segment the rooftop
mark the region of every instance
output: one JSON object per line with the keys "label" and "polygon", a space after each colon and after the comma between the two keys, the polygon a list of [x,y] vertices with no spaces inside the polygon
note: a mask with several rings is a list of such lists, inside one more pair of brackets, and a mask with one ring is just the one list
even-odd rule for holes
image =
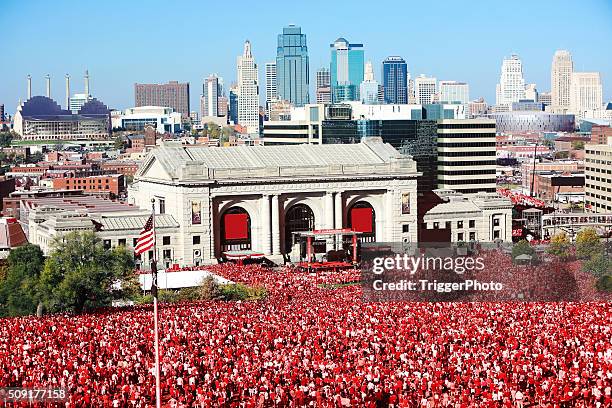
{"label": "rooftop", "polygon": [[[216,148],[199,145],[184,145],[174,142],[168,142],[151,151],[144,164],[137,173],[137,177],[150,176],[149,170],[159,162],[166,174],[173,178],[198,177],[212,178],[231,178],[230,170],[234,171],[233,176],[237,176],[239,172],[243,172],[242,177],[268,177],[288,175],[313,175],[325,170],[330,174],[360,174],[364,171],[374,173],[379,169],[384,169],[386,174],[399,173],[407,175],[416,175],[416,166],[410,156],[402,155],[388,143],[383,143],[380,138],[365,138],[361,143],[353,144],[296,145],[284,146],[243,146]],[[208,171],[213,170],[212,177]]]}

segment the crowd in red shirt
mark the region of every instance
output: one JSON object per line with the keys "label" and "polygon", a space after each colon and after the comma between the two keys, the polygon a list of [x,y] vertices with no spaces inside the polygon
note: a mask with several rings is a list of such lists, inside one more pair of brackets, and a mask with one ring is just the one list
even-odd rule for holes
{"label": "crowd in red shirt", "polygon": [[[266,300],[235,302],[215,301],[162,305],[160,312],[161,381],[164,406],[177,407],[227,406],[232,407],[331,406],[454,407],[481,407],[564,406],[601,407],[612,406],[612,311],[608,302],[563,303],[467,303],[363,302],[358,284],[332,289],[324,284],[352,281],[358,276],[335,272],[314,275],[286,269],[270,270],[257,266],[212,266],[213,272],[235,281],[267,286],[268,294]],[[105,310],[86,315],[13,318],[0,320],[0,387],[66,387],[70,395],[65,406],[146,407],[154,402],[152,308],[138,307],[121,311]]]}

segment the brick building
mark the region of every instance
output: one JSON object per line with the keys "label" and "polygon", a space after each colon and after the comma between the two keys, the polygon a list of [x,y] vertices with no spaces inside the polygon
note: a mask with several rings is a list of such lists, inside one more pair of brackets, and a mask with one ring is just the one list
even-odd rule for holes
{"label": "brick building", "polygon": [[120,174],[115,174],[113,175],[107,175],[80,177],[63,177],[53,179],[53,188],[63,190],[81,190],[87,193],[107,193],[112,197],[117,196],[125,190],[124,176]]}

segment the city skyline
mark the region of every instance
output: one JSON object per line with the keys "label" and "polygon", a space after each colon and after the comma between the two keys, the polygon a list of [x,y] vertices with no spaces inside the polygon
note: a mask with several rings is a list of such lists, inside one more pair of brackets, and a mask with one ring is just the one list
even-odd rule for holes
{"label": "city skyline", "polygon": [[[275,59],[277,34],[290,23],[297,24],[308,37],[310,68],[310,101],[314,102],[315,70],[329,65],[329,44],[340,36],[364,44],[365,60],[372,60],[376,82],[381,82],[382,61],[388,56],[397,55],[405,59],[412,78],[422,74],[442,80],[455,80],[469,83],[472,100],[482,96],[491,104],[495,102],[495,84],[499,81],[501,59],[515,53],[522,59],[525,83],[535,83],[539,91],[550,91],[551,60],[556,50],[567,49],[572,55],[576,71],[596,71],[601,73],[604,102],[612,97],[612,64],[595,38],[610,38],[612,29],[607,22],[612,14],[612,7],[604,1],[592,1],[580,6],[591,23],[573,23],[571,7],[552,7],[552,3],[537,4],[525,3],[504,12],[492,11],[481,3],[474,4],[464,20],[453,18],[458,7],[449,3],[442,8],[440,18],[446,23],[434,28],[416,19],[410,24],[394,25],[393,21],[401,17],[392,17],[385,27],[372,28],[360,23],[366,17],[353,10],[333,7],[324,15],[318,16],[306,6],[297,5],[286,16],[267,12],[275,8],[272,2],[255,12],[257,24],[241,25],[242,18],[252,20],[253,16],[233,16],[231,21],[236,27],[222,23],[218,27],[223,33],[210,42],[196,42],[197,47],[177,47],[164,28],[154,26],[145,33],[98,16],[92,6],[71,2],[50,5],[40,2],[25,4],[10,2],[4,5],[2,17],[5,43],[9,44],[31,38],[31,47],[8,47],[4,52],[5,60],[11,62],[0,67],[3,86],[0,90],[0,103],[4,103],[6,112],[12,115],[20,98],[24,101],[26,94],[26,75],[32,75],[33,95],[45,95],[45,74],[51,74],[53,100],[63,103],[63,79],[65,74],[77,77],[88,68],[92,79],[91,94],[113,108],[121,109],[134,106],[133,89],[135,83],[166,83],[170,81],[189,82],[193,90],[201,89],[203,80],[212,72],[217,72],[229,85],[237,80],[235,56],[240,54],[245,40],[251,40],[254,58],[259,62],[260,89],[264,82],[264,63]],[[91,22],[83,36],[69,38],[74,46],[88,47],[86,53],[73,54],[68,47],[49,47],[48,43],[58,43],[67,34],[56,27],[86,13]],[[438,42],[439,46],[429,47],[432,41],[422,42],[417,39],[434,35],[442,39],[452,39],[454,32],[481,36],[479,41],[453,44]],[[134,58],[132,41],[122,44],[122,38],[131,38],[143,50],[164,50],[173,43],[169,56],[162,58],[154,53],[150,63],[144,58]],[[191,3],[180,6],[190,8],[195,12],[180,14],[186,20],[181,29],[186,35],[196,34],[196,24],[189,28],[201,5]],[[532,38],[535,30],[564,26],[555,34],[535,44]],[[515,29],[511,38],[487,35],[511,20]],[[386,7],[395,7],[409,15],[422,6],[387,1]],[[191,92],[191,111],[199,104],[199,92]],[[334,18],[340,12],[346,13],[346,23]],[[138,6],[127,4],[123,6],[127,14]],[[388,38],[412,38],[412,41],[387,41]],[[525,11],[531,12],[529,22],[522,16]],[[216,22],[205,29],[214,31]],[[540,25],[533,29],[532,21],[538,21]],[[21,14],[27,14],[30,19],[20,19]],[[529,26],[531,33],[522,32]],[[266,92],[259,91],[261,100]]]}

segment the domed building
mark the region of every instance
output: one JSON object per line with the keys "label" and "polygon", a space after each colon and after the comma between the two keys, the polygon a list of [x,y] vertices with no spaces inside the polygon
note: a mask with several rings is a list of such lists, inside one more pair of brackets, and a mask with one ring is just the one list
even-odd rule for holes
{"label": "domed building", "polygon": [[44,96],[34,96],[19,106],[14,118],[14,131],[20,135],[23,140],[98,140],[110,137],[111,128],[110,111],[104,104],[94,98],[85,103],[76,114],[64,109],[51,98]]}

